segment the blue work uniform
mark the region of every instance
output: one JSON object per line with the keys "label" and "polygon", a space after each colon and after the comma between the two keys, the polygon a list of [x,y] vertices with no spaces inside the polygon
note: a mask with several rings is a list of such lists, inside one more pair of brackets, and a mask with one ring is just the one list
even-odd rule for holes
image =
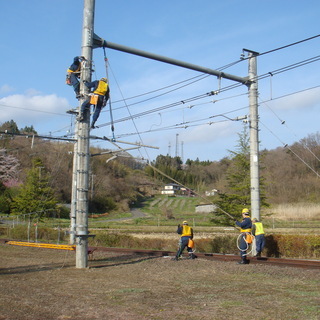
{"label": "blue work uniform", "polygon": [[70,81],[70,85],[72,85],[75,93],[77,97],[79,95],[80,87],[79,79],[80,75],[81,66],[80,57],[76,56],[78,57],[75,57],[73,62],[67,71],[67,76],[69,77]]}
{"label": "blue work uniform", "polygon": [[256,245],[257,256],[260,256],[263,249],[265,245],[265,234],[262,223],[260,222],[255,222],[253,223],[252,232],[255,237]]}
{"label": "blue work uniform", "polygon": [[237,226],[241,227],[240,228],[240,232],[241,232],[239,247],[240,251],[240,255],[243,260],[245,260],[246,259],[248,244],[245,240],[246,234],[251,231],[252,226],[252,222],[250,217],[245,217],[241,222],[237,221],[235,222]]}
{"label": "blue work uniform", "polygon": [[191,257],[193,259],[197,257],[193,254],[193,249],[189,247],[188,248],[189,239],[193,240],[193,230],[190,226],[186,225],[182,225],[182,226],[179,225],[177,229],[177,233],[181,235],[181,237],[179,243],[179,248],[176,255],[176,259],[178,259],[181,255],[184,249],[187,247],[187,250],[190,255],[190,259]]}
{"label": "blue work uniform", "polygon": [[[109,98],[109,95],[110,91],[109,86],[106,82],[99,80],[94,80],[96,81],[88,82],[84,82],[87,87],[93,91],[93,94],[98,96],[98,98],[95,106],[95,110],[92,119],[92,123],[91,127],[93,127],[99,116],[102,108],[105,106]],[[83,114],[85,110],[90,108],[91,102],[91,98],[90,96],[82,103],[81,108],[81,113]]]}

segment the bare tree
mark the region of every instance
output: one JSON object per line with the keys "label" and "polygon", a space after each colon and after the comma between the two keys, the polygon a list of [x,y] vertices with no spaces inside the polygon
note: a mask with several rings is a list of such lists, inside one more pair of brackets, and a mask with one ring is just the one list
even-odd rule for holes
{"label": "bare tree", "polygon": [[18,179],[19,169],[20,165],[18,159],[17,160],[14,156],[7,154],[7,153],[5,149],[0,149],[0,180],[4,185],[8,186],[17,183]]}

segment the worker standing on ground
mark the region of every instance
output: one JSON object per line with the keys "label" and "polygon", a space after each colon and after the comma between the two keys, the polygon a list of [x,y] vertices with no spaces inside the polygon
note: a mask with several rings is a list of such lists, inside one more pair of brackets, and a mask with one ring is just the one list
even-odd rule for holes
{"label": "worker standing on ground", "polygon": [[177,252],[176,257],[172,260],[178,260],[182,253],[185,248],[187,247],[187,250],[189,254],[189,258],[194,259],[196,258],[196,256],[193,252],[193,249],[187,245],[189,244],[189,240],[193,240],[193,228],[189,226],[187,221],[183,221],[182,226],[179,224],[177,229],[177,233],[181,235],[181,237],[179,243],[179,248]]}
{"label": "worker standing on ground", "polygon": [[262,222],[261,222],[256,218],[253,219],[252,233],[255,237],[256,247],[256,257],[261,257],[261,253],[265,245],[265,234]]}
{"label": "worker standing on ground", "polygon": [[81,97],[80,94],[80,85],[79,81],[81,69],[81,62],[85,60],[86,59],[82,56],[76,56],[73,62],[67,71],[66,82],[67,85],[73,86],[74,91],[76,95],[77,100],[78,99]]}
{"label": "worker standing on ground", "polygon": [[107,78],[101,78],[100,80],[96,80],[92,82],[90,82],[84,81],[84,83],[88,88],[92,90],[92,94],[90,94],[88,98],[82,103],[81,108],[80,115],[78,116],[78,120],[81,121],[83,120],[83,115],[86,109],[90,109],[90,105],[94,105],[95,106],[95,110],[92,118],[91,129],[95,128],[95,123],[97,120],[100,114],[102,108],[106,105],[109,98],[109,95],[110,91],[108,83]]}
{"label": "worker standing on ground", "polygon": [[239,246],[241,260],[238,264],[249,264],[249,259],[248,261],[247,256],[248,242],[246,241],[246,237],[248,233],[251,234],[252,224],[249,211],[246,207],[242,211],[242,218],[243,218],[241,222],[237,221],[235,222],[238,227],[240,227],[240,233],[241,231]]}

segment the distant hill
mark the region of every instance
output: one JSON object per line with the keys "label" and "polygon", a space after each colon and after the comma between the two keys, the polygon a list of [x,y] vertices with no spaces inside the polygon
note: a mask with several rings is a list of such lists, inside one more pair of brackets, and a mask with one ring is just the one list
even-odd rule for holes
{"label": "distant hill", "polygon": [[[320,140],[318,132],[288,147],[261,151],[261,177],[265,180],[267,201],[272,204],[299,202],[317,202],[320,197],[319,179],[320,163]],[[160,192],[166,180],[159,174],[151,178],[149,173],[151,169],[141,162],[129,157],[119,157],[111,161],[107,162],[111,155],[104,154],[99,156],[92,157],[90,161],[90,212],[105,212],[109,210],[127,211],[132,204],[140,201]],[[71,195],[73,156],[74,143],[52,141],[28,138],[13,135],[3,134],[0,143],[0,148],[18,160],[20,165],[17,175],[20,182],[24,183],[27,170],[30,169],[33,157],[40,157],[51,176],[50,182],[60,203],[70,203]],[[188,159],[184,164],[172,163],[172,177],[180,182],[183,178],[183,183],[200,194],[215,189],[225,192],[229,192],[226,181],[226,172],[231,164],[232,160],[226,157],[218,161],[205,161]],[[179,200],[173,200],[175,205],[173,215],[179,210]],[[96,148],[91,148],[91,153],[99,153],[107,150]],[[153,208],[162,211],[158,203]],[[168,205],[170,199],[167,198],[167,207],[173,207]]]}

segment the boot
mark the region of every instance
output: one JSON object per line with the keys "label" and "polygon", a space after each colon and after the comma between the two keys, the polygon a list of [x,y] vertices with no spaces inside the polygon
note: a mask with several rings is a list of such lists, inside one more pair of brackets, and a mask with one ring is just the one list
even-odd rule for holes
{"label": "boot", "polygon": [[91,129],[94,129],[95,127],[95,122],[92,122],[91,127]]}
{"label": "boot", "polygon": [[197,257],[193,252],[191,255],[191,259],[196,259]]}
{"label": "boot", "polygon": [[239,262],[237,263],[239,264],[249,264],[249,260],[245,259],[247,258],[245,257],[240,258],[243,259]]}

